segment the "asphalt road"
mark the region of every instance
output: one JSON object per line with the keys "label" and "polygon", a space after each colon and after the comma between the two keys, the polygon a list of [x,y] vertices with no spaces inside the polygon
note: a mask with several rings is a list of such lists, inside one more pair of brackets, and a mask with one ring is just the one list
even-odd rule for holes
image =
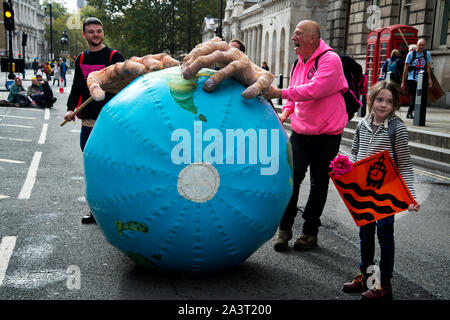
{"label": "asphalt road", "polygon": [[[241,266],[224,272],[198,277],[148,271],[138,266],[122,253],[108,243],[97,225],[81,225],[80,218],[89,210],[84,195],[83,164],[79,144],[80,121],[60,127],[66,108],[68,88],[61,94],[55,86],[54,93],[58,100],[52,109],[28,109],[0,107],[0,300],[61,300],[108,299],[235,300],[359,300],[359,294],[349,295],[341,291],[342,284],[350,279],[358,271],[359,257],[358,230],[331,182],[319,236],[319,248],[308,252],[297,252],[292,249],[285,253],[276,253],[272,247],[272,240],[263,245]],[[450,247],[449,231],[450,222],[449,195],[450,178],[415,167],[417,194],[423,208],[417,213],[400,214],[395,224],[396,254],[393,284],[395,300],[448,300],[450,296],[449,269]],[[304,205],[309,189],[309,179],[301,190],[300,206]],[[300,235],[302,218],[298,216],[295,226],[294,239]],[[48,129],[44,138],[43,128],[47,125]]]}

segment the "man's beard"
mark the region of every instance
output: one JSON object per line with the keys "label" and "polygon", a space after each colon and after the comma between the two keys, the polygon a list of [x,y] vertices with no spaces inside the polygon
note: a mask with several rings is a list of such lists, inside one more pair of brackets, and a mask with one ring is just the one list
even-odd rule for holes
{"label": "man's beard", "polygon": [[88,40],[88,44],[91,46],[98,46],[102,44],[103,40],[103,38],[101,39],[96,39]]}

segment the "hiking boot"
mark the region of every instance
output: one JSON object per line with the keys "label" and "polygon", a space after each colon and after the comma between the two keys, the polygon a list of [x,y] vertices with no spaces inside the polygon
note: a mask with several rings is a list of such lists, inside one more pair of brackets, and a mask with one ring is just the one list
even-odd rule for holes
{"label": "hiking boot", "polygon": [[297,250],[308,250],[316,247],[317,245],[317,236],[310,235],[303,233],[302,233],[300,237],[295,241],[294,245],[294,249]]}
{"label": "hiking boot", "polygon": [[367,276],[366,274],[366,276],[361,273],[360,273],[355,276],[351,282],[345,282],[343,286],[342,291],[348,293],[363,292],[367,290],[366,280]]}
{"label": "hiking boot", "polygon": [[274,242],[274,250],[277,251],[285,251],[288,247],[288,243],[292,238],[292,230],[285,230],[279,229],[278,231],[278,235]]}
{"label": "hiking boot", "polygon": [[361,298],[361,300],[392,300],[393,297],[392,292],[392,287],[390,279],[381,279],[381,288],[379,289],[371,289],[366,291],[362,293]]}

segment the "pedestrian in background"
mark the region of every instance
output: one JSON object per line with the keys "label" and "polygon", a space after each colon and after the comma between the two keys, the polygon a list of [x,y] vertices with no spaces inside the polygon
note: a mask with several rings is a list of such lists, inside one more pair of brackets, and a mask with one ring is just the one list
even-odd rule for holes
{"label": "pedestrian in background", "polygon": [[[67,111],[64,118],[68,121],[74,120],[74,110],[90,97],[90,93],[86,81],[88,76],[91,72],[100,70],[112,64],[119,62],[123,62],[125,59],[117,50],[113,50],[103,44],[104,34],[102,23],[99,19],[92,17],[84,19],[82,35],[88,44],[88,49],[77,56],[75,63],[75,72],[72,86],[67,103]],[[80,145],[82,152],[97,118],[102,108],[115,94],[107,93],[105,99],[101,101],[93,101],[82,111],[77,114],[81,121]],[[82,217],[82,223],[94,223],[95,219],[91,212]]]}
{"label": "pedestrian in background", "polygon": [[53,80],[52,84],[53,86],[55,85],[55,81],[59,82],[58,83],[58,87],[60,84],[60,70],[61,66],[59,62],[58,62],[53,70],[54,70],[53,75]]}
{"label": "pedestrian in background", "polygon": [[51,67],[49,60],[44,66],[43,69],[43,73],[45,73],[47,78],[47,81],[51,81],[51,78],[53,71]]}
{"label": "pedestrian in background", "polygon": [[[282,123],[290,116],[291,121],[292,133],[290,137],[293,153],[293,170],[294,182],[293,193],[279,226],[278,235],[274,243],[274,248],[277,252],[286,250],[293,235],[292,229],[298,210],[299,189],[308,169],[311,181],[310,192],[303,214],[304,223],[301,236],[294,242],[294,250],[308,250],[317,246],[317,237],[321,223],[320,219],[327,199],[329,180],[330,163],[338,153],[342,134],[347,123],[348,118],[343,93],[349,88],[344,74],[341,59],[321,38],[320,26],[316,21],[306,20],[300,22],[295,28],[292,38],[298,62],[291,72],[291,77],[288,89],[278,89],[273,86],[264,94],[264,98],[280,98],[288,100],[283,107],[280,117]],[[320,58],[316,71],[315,62],[320,54]]]}
{"label": "pedestrian in background", "polygon": [[263,61],[262,66],[263,69],[267,71],[269,71],[269,68],[266,61]]}
{"label": "pedestrian in background", "polygon": [[66,73],[67,69],[66,58],[60,58],[60,76],[63,82],[63,86],[66,87]]}
{"label": "pedestrian in background", "polygon": [[241,52],[245,53],[246,48],[242,41],[241,41],[237,39],[232,39],[229,43],[230,47],[233,47],[239,49]]}
{"label": "pedestrian in background", "polygon": [[394,81],[399,84],[401,84],[402,76],[403,75],[404,63],[403,59],[400,56],[400,51],[396,49],[394,49],[391,53],[391,57],[385,61],[381,70],[381,72],[379,80],[386,80],[387,74],[389,71],[390,73],[390,80]]}
{"label": "pedestrian in background", "polygon": [[[400,91],[396,82],[383,80],[374,85],[370,90],[370,96],[368,102],[368,116],[362,120],[354,137],[351,150],[351,161],[356,162],[375,154],[382,150],[387,150],[395,163],[412,196],[416,198],[414,186],[414,176],[410,150],[408,144],[408,132],[406,126],[394,112],[400,110]],[[394,214],[383,219],[361,226],[359,231],[360,243],[360,273],[356,275],[352,281],[344,284],[343,292],[362,292],[362,298],[371,300],[392,299],[392,288],[391,279],[393,274],[394,260]],[[375,245],[375,232],[377,235],[381,252],[380,268],[381,278],[381,287],[368,289],[367,282],[368,277],[367,268],[374,265]],[[393,125],[394,120],[396,122],[395,131],[395,140],[392,144],[388,132],[388,127]],[[416,211],[420,210],[420,203],[409,205],[408,211]]]}
{"label": "pedestrian in background", "polygon": [[[408,54],[405,61],[405,66],[403,72],[401,86],[402,90],[406,90],[408,87],[408,91],[411,97],[411,101],[407,112],[406,119],[413,119],[414,117],[413,113],[415,108],[415,103],[416,93],[417,87],[418,75],[421,70],[426,70],[428,74],[428,87],[430,88],[433,86],[431,78],[431,66],[432,60],[430,52],[426,50],[426,41],[423,39],[419,39],[417,43],[417,49],[412,50]],[[426,90],[427,84],[425,82],[423,85]]]}

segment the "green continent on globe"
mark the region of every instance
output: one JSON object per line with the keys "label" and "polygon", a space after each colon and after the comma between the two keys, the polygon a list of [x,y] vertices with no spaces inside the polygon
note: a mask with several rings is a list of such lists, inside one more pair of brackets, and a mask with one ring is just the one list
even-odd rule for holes
{"label": "green continent on globe", "polygon": [[122,231],[127,230],[131,230],[146,233],[148,232],[148,227],[146,224],[133,221],[130,221],[126,223],[124,223],[118,220],[115,221],[119,235],[122,235]]}
{"label": "green continent on globe", "polygon": [[[210,69],[204,69],[200,70],[194,78],[188,80],[184,79],[181,75],[181,68],[180,67],[176,68],[172,68],[159,71],[153,74],[158,74],[158,78],[159,77],[166,80],[170,91],[171,96],[178,105],[182,108],[196,115],[199,109],[195,106],[194,99],[194,93],[197,87],[197,83],[198,79],[202,76],[209,77],[215,73],[215,71]],[[200,121],[207,122],[206,118],[202,113],[198,117]]]}
{"label": "green continent on globe", "polygon": [[[155,269],[160,269],[158,265],[144,256],[140,254],[128,251],[129,252],[125,252],[128,257],[132,260],[138,264],[148,268]],[[159,260],[161,259],[156,259]]]}

